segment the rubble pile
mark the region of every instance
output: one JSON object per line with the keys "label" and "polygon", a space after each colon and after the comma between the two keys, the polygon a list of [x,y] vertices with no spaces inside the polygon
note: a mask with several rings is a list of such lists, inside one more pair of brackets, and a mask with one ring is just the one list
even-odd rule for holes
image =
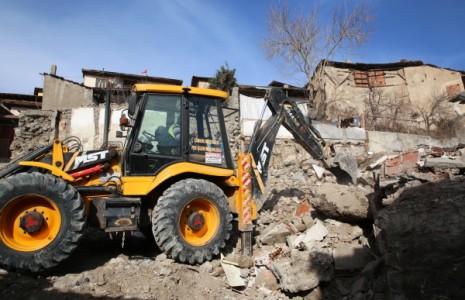
{"label": "rubble pile", "polygon": [[[262,205],[254,235],[254,257],[242,257],[237,231],[230,241],[221,258],[196,266],[178,264],[164,255],[148,240],[142,238],[137,232],[127,237],[122,250],[122,236],[106,237],[104,233],[89,232],[83,243],[66,263],[52,273],[28,276],[0,270],[0,299],[31,298],[76,299],[80,298],[171,299],[201,298],[218,299],[432,299],[465,298],[465,290],[462,286],[465,279],[465,178],[462,174],[465,167],[465,151],[461,146],[453,149],[422,147],[394,155],[385,153],[367,154],[359,157],[359,176],[357,185],[339,185],[330,173],[318,166],[317,162],[292,142],[278,141],[273,155],[268,184],[269,190]],[[47,113],[42,116],[35,112],[33,116],[24,115],[21,120],[31,134],[18,133],[13,148],[16,156],[30,151],[23,146],[41,144],[51,135],[56,116]],[[230,133],[232,148],[240,149],[239,129],[234,127]],[[229,116],[229,122],[237,124],[237,113]]]}

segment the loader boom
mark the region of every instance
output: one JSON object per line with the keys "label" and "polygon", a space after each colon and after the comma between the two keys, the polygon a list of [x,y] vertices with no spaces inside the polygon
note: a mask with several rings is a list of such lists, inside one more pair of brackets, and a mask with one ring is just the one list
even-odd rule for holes
{"label": "loader boom", "polygon": [[334,151],[324,140],[318,131],[311,123],[311,119],[303,114],[296,102],[288,98],[282,89],[276,88],[271,88],[266,93],[264,111],[267,106],[272,114],[270,118],[263,123],[262,118],[256,122],[249,146],[247,152],[251,154],[257,170],[252,174],[253,182],[253,196],[259,204],[265,190],[263,190],[268,178],[268,170],[272,152],[280,126],[283,125],[293,136],[296,142],[302,146],[314,159],[321,161],[324,167],[331,170],[342,169],[342,172],[335,172],[336,176],[342,177],[343,176],[350,176],[350,181],[354,183],[356,179],[356,163],[354,159],[350,157],[344,156],[344,161],[349,161],[350,168],[342,164],[338,165],[338,161],[342,160],[342,155],[336,156]]}
{"label": "loader boom", "polygon": [[[296,142],[302,146],[313,158],[321,161],[325,168],[333,171],[340,181],[355,183],[357,176],[357,163],[353,157],[341,154],[337,155],[331,147],[324,140],[318,131],[312,124],[310,118],[305,116],[295,102],[286,96],[282,89],[276,88],[270,88],[265,95],[265,103],[260,119],[256,121],[247,152],[251,157],[250,177],[252,185],[251,190],[243,184],[249,181],[243,179],[240,190],[245,191],[241,197],[239,228],[242,232],[241,239],[241,248],[243,255],[250,256],[252,252],[252,234],[253,226],[248,217],[253,210],[250,206],[255,206],[258,211],[264,203],[265,188],[268,177],[268,169],[279,128],[282,124],[293,136]],[[248,166],[248,162],[243,163],[247,156],[240,155],[238,164],[239,168],[239,178],[243,177],[247,172],[241,169],[243,164]],[[266,107],[270,110],[272,115],[263,124],[263,117]],[[252,194],[254,205],[250,204],[248,193]]]}

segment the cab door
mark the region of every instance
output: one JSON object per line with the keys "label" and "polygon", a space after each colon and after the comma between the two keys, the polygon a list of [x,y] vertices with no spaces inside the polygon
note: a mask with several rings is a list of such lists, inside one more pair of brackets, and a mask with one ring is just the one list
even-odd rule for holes
{"label": "cab door", "polygon": [[126,166],[125,170],[126,176],[142,176],[155,175],[161,169],[170,164],[183,160],[182,145],[182,131],[183,125],[182,110],[184,98],[182,94],[146,94],[140,105],[133,129],[131,133],[132,137],[130,141],[129,150],[126,162]]}

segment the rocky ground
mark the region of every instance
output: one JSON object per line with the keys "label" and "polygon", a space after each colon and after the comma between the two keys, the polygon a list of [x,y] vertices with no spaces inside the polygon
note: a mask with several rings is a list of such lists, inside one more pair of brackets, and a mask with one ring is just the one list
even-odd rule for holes
{"label": "rocky ground", "polygon": [[[381,182],[371,179],[371,170],[360,179],[357,186],[338,185],[330,174],[319,178],[308,168],[302,173],[301,168],[295,172],[272,170],[274,174],[269,183],[272,188],[260,213],[254,236],[254,256],[248,259],[240,256],[239,234],[235,231],[224,252],[224,257],[196,266],[185,265],[174,262],[159,251],[155,245],[137,232],[124,237],[124,248],[122,236],[113,236],[89,230],[84,241],[74,254],[57,269],[40,275],[28,275],[0,270],[0,299],[313,299],[465,299],[465,192],[465,178],[449,168],[443,170],[403,171],[398,176],[384,177]],[[379,166],[385,164],[383,159],[374,158],[364,169],[374,169],[379,175]],[[311,178],[311,185],[303,177]]]}

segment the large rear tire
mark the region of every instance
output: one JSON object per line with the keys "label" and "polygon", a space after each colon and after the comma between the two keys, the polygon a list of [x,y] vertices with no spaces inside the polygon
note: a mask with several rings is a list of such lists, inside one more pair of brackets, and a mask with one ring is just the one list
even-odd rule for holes
{"label": "large rear tire", "polygon": [[43,174],[35,173],[22,173],[8,177],[0,181],[0,265],[8,270],[15,269],[19,271],[25,271],[36,272],[51,268],[57,265],[68,257],[78,245],[84,233],[86,222],[83,199],[72,186],[61,179],[48,174]]}
{"label": "large rear tire", "polygon": [[216,185],[205,180],[187,179],[178,182],[169,187],[159,199],[154,211],[152,220],[154,237],[157,244],[167,256],[181,262],[190,264],[201,263],[212,259],[214,255],[218,255],[230,235],[232,217],[227,199],[223,191]]}

